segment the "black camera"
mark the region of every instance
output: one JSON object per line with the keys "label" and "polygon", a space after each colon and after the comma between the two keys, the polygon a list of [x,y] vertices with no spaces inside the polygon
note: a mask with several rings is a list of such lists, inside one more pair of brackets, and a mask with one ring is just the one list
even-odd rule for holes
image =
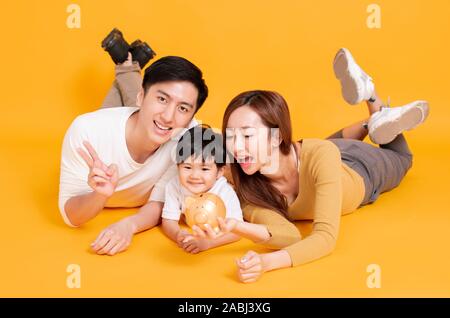
{"label": "black camera", "polygon": [[101,45],[104,50],[108,52],[112,59],[115,64],[120,64],[126,61],[129,51],[132,55],[132,60],[138,62],[142,70],[144,67],[156,54],[147,43],[140,40],[136,40],[130,46],[124,38],[122,33],[119,29],[114,28],[106,37],[102,42]]}

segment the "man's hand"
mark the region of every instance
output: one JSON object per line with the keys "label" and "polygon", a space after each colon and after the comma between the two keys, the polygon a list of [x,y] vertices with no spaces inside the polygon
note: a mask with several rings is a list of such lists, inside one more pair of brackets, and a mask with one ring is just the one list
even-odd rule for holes
{"label": "man's hand", "polygon": [[99,159],[98,155],[95,150],[89,142],[85,141],[83,143],[89,153],[86,153],[83,149],[79,148],[77,150],[80,155],[87,164],[89,168],[88,184],[95,192],[108,198],[111,197],[114,192],[118,182],[118,170],[116,165],[114,164],[107,166]]}
{"label": "man's hand", "polygon": [[102,231],[95,241],[91,245],[92,250],[101,255],[106,254],[111,256],[126,250],[130,244],[133,236],[136,230],[134,225],[129,219],[125,218],[125,219],[111,225]]}

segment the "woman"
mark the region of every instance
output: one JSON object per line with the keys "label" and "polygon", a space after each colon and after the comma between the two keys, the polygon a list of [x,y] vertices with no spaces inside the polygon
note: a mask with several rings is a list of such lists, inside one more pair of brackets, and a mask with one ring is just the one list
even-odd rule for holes
{"label": "woman", "polygon": [[[325,140],[307,139],[292,141],[291,125],[288,107],[283,97],[272,91],[253,91],[241,93],[231,101],[225,112],[223,122],[223,132],[226,138],[227,148],[237,161],[230,165],[237,192],[244,204],[244,218],[249,222],[221,221],[222,232],[231,232],[278,251],[261,255],[251,251],[237,261],[239,278],[243,282],[254,282],[266,271],[298,265],[313,261],[331,253],[335,246],[339,229],[340,217],[376,200],[380,194],[397,187],[412,164],[412,156],[402,132],[413,128],[423,122],[428,114],[428,104],[423,101],[417,101],[401,107],[391,108],[384,105],[376,93],[372,80],[356,63],[347,49],[340,49],[334,60],[334,72],[341,83],[344,99],[352,105],[366,100],[370,115],[368,119],[342,129]],[[292,221],[313,219],[313,229],[311,234],[303,239]],[[214,231],[204,232],[196,228],[196,233],[201,236],[215,237]],[[362,141],[367,134],[380,147],[376,147]]]}

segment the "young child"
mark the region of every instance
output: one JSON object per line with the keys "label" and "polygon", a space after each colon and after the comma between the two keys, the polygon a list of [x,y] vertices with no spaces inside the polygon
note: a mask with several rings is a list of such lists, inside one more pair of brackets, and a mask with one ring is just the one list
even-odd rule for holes
{"label": "young child", "polygon": [[199,125],[188,129],[178,142],[176,150],[176,160],[179,174],[168,182],[165,189],[165,202],[162,214],[162,230],[171,239],[177,243],[180,248],[189,253],[195,254],[211,248],[237,241],[239,237],[231,232],[215,238],[198,237],[180,228],[179,223],[180,218],[184,211],[186,197],[197,194],[208,192],[218,195],[225,204],[226,212],[226,219],[243,220],[242,213],[239,200],[234,190],[223,175],[226,163],[226,152],[221,133],[215,133],[209,126]]}

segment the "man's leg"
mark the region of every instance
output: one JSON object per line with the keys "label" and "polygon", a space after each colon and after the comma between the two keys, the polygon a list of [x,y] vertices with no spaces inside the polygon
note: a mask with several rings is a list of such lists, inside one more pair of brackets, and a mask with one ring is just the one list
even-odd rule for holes
{"label": "man's leg", "polygon": [[119,89],[118,89],[116,80],[115,79],[103,102],[100,108],[117,107],[123,106],[123,102],[120,93]]}
{"label": "man's leg", "polygon": [[136,106],[137,96],[142,86],[142,78],[140,72],[140,67],[138,63],[131,63],[131,65],[126,65],[124,64],[116,66],[116,81],[118,89],[120,93],[123,104],[123,106]]}
{"label": "man's leg", "polygon": [[123,64],[119,64],[115,66],[115,79],[112,86],[102,104],[101,108],[124,106],[136,106],[136,99],[142,85],[142,79],[140,73],[140,67],[138,63],[132,61],[132,56],[130,52],[128,58]]}

